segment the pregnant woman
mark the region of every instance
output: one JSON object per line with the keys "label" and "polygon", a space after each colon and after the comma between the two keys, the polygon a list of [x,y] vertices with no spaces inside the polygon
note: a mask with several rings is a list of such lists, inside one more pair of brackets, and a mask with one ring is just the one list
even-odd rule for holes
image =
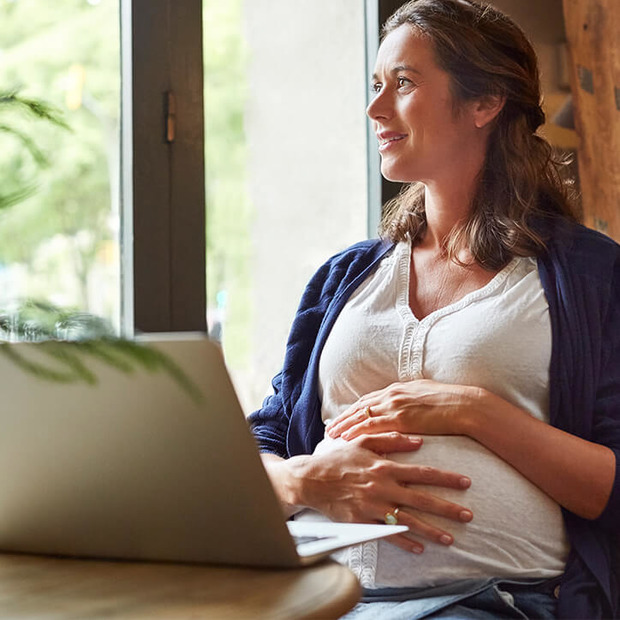
{"label": "pregnant woman", "polygon": [[266,468],[288,514],[300,519],[404,523],[409,533],[351,550],[339,558],[356,572],[365,588],[364,600],[351,612],[350,618],[615,618],[618,592],[612,550],[620,518],[620,477],[616,476],[620,444],[620,249],[613,241],[577,224],[549,144],[535,132],[544,121],[536,56],[523,32],[498,10],[467,0],[414,0],[404,5],[386,22],[372,80],[373,97],[367,111],[376,132],[384,177],[408,185],[386,210],[378,240],[362,242],[329,259],[309,283],[292,326],[282,372],[273,380],[274,392],[250,419]]}

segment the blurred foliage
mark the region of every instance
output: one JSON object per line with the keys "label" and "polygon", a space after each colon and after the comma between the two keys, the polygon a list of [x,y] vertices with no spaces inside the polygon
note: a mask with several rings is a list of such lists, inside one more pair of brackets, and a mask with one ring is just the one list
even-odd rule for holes
{"label": "blurred foliage", "polygon": [[[49,166],[49,161],[47,157],[38,147],[34,138],[30,135],[6,122],[13,112],[21,113],[35,119],[48,122],[63,128],[68,129],[59,112],[44,101],[25,98],[20,96],[15,92],[0,92],[0,133],[13,138],[28,152],[38,167],[43,168]],[[36,180],[20,178],[19,167],[10,174],[4,171],[4,178],[0,178],[0,188],[11,188],[7,194],[5,189],[0,189],[0,211],[23,201],[35,193],[36,189]]]}
{"label": "blurred foliage", "polygon": [[[114,239],[118,218],[119,125],[120,109],[119,0],[0,0],[0,90],[18,94],[25,99],[50,101],[72,131],[63,131],[53,124],[36,121],[21,110],[0,111],[0,123],[11,127],[17,134],[0,133],[0,165],[3,196],[13,205],[0,213],[0,266],[19,263],[28,271],[40,273],[41,290],[28,291],[29,296],[50,298],[49,290],[60,288],[68,270],[79,283],[81,294],[72,304],[87,310],[88,275],[96,261]],[[207,209],[207,286],[209,307],[218,311],[223,321],[223,343],[230,363],[243,363],[250,348],[250,263],[252,210],[246,189],[244,117],[247,85],[246,72],[247,53],[243,33],[243,0],[203,0],[204,36],[206,197]],[[70,249],[68,256],[46,255],[40,249],[61,235]],[[19,135],[33,140],[27,145]]]}
{"label": "blurred foliage", "polygon": [[[52,286],[60,276],[52,277],[54,270],[71,271],[78,284],[79,295],[78,304],[87,307],[87,276],[102,246],[113,237],[109,214],[111,207],[110,181],[118,176],[119,149],[118,136],[120,95],[118,2],[113,0],[88,1],[84,0],[0,0],[0,86],[5,93],[18,93],[23,100],[50,102],[54,120],[62,117],[72,131],[59,131],[57,124],[37,122],[19,106],[0,109],[0,122],[13,130],[13,135],[3,132],[0,164],[3,196],[14,195],[21,204],[4,210],[0,224],[0,264],[22,263],[26,270],[34,272],[33,263],[41,244],[59,235],[64,237],[70,250],[62,263],[41,268],[41,287]],[[33,141],[29,146],[20,135]],[[41,163],[49,164],[42,170]]]}
{"label": "blurred foliage", "polygon": [[17,300],[0,310],[0,340],[15,340],[33,342],[48,340],[87,340],[113,337],[114,333],[113,329],[109,322],[100,317],[71,308],[61,308],[45,301],[31,299]]}
{"label": "blurred foliage", "polygon": [[[94,386],[98,381],[97,375],[88,364],[88,359],[95,359],[125,374],[138,371],[165,372],[181,386],[198,403],[204,398],[201,391],[171,357],[156,348],[144,343],[117,337],[110,323],[100,317],[78,310],[58,307],[52,304],[35,300],[27,300],[14,303],[13,307],[0,310],[0,353],[23,370],[41,379],[58,383],[70,383],[83,382]],[[35,349],[18,348],[13,346],[15,340],[37,344]]]}

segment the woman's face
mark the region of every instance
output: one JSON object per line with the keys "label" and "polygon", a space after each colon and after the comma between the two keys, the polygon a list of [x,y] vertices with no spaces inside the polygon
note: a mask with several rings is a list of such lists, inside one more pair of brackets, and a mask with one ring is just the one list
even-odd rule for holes
{"label": "woman's face", "polygon": [[437,66],[431,42],[404,24],[386,36],[379,49],[372,83],[375,95],[367,110],[378,138],[381,157],[381,171],[384,177],[392,181],[407,182],[421,181],[427,183],[458,178],[455,174],[475,148],[480,149],[479,136],[468,106],[463,104],[456,115],[450,88],[450,75]]}

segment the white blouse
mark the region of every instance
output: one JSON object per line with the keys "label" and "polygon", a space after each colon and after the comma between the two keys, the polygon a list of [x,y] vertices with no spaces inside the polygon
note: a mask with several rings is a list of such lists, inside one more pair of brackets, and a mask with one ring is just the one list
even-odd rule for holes
{"label": "white blouse", "polygon": [[[334,418],[364,394],[395,382],[426,378],[441,382],[483,387],[548,423],[548,390],[551,337],[548,307],[533,258],[516,258],[485,286],[418,321],[409,307],[410,244],[402,242],[393,251],[352,295],[334,324],[321,355],[319,377],[323,421]],[[475,518],[469,523],[459,523],[426,514],[421,517],[454,534],[455,543],[449,547],[425,541],[425,552],[417,556],[383,541],[350,549],[343,558],[366,587],[437,585],[457,580],[489,577],[548,578],[562,574],[569,548],[559,505],[505,462],[473,439],[461,436],[426,436],[422,448],[417,452],[393,454],[390,458],[405,463],[420,463],[470,476],[473,485],[465,491],[433,488],[432,493],[472,509]],[[341,440],[325,438],[316,450],[332,450]],[[300,518],[320,518],[317,513],[308,512]]]}

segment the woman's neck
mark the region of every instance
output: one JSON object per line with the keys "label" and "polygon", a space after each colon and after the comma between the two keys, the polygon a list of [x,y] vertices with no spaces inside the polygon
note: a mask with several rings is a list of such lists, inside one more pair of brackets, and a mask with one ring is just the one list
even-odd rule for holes
{"label": "woman's neck", "polygon": [[454,229],[466,223],[470,216],[472,208],[472,202],[477,186],[477,176],[468,175],[468,178],[457,179],[453,177],[446,183],[433,182],[425,183],[425,210],[427,227],[421,244],[430,249],[434,247],[438,250],[445,248],[445,241]]}
{"label": "woman's neck", "polygon": [[441,251],[445,248],[445,242],[453,230],[467,222],[471,214],[473,199],[476,193],[486,156],[488,133],[479,133],[470,140],[458,160],[454,161],[447,165],[432,179],[423,180],[425,188],[425,207],[427,227],[422,243],[428,248],[434,248]]}

